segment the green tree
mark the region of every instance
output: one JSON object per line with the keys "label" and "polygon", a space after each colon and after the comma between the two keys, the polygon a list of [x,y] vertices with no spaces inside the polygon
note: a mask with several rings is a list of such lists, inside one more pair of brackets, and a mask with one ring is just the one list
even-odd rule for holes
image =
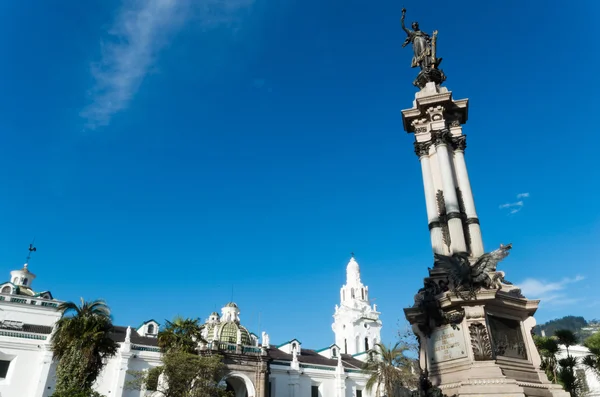
{"label": "green tree", "polygon": [[590,354],[586,356],[582,359],[582,364],[587,367],[593,371],[598,375],[600,375],[600,332],[596,332],[596,333],[587,338],[584,342],[584,346],[585,346],[590,350]]}
{"label": "green tree", "polygon": [[568,357],[558,360],[558,364],[557,377],[559,381],[564,387],[566,391],[570,393],[572,397],[580,396],[584,380],[579,378],[576,371],[577,359],[570,355],[569,348],[570,347],[577,344],[578,340],[574,332],[566,329],[560,329],[555,331],[554,336],[558,343],[565,346]]}
{"label": "green tree", "polygon": [[198,319],[186,319],[178,317],[172,321],[168,321],[164,330],[158,334],[158,343],[162,353],[162,365],[147,371],[136,372],[130,371],[133,376],[133,380],[127,383],[129,388],[152,390],[157,390],[163,393],[165,397],[231,397],[231,393],[226,391],[220,384],[226,372],[222,356],[214,354],[199,355],[198,344],[202,341],[200,324]]}
{"label": "green tree", "polygon": [[417,381],[416,370],[416,361],[405,354],[412,349],[405,343],[399,342],[390,348],[380,343],[376,344],[373,351],[363,366],[363,371],[370,374],[370,376],[366,384],[366,389],[370,392],[375,388],[375,395],[378,397],[382,395],[393,396],[397,394],[402,387],[414,387]]}
{"label": "green tree", "polygon": [[92,386],[105,364],[106,359],[115,355],[117,348],[117,343],[110,338],[110,333],[113,329],[109,308],[104,301],[100,300],[85,302],[82,297],[80,306],[72,302],[64,302],[57,308],[63,314],[56,324],[56,328],[51,340],[54,358],[58,361],[56,376],[56,391],[54,396],[98,396],[92,390]]}
{"label": "green tree", "polygon": [[556,356],[559,351],[559,346],[557,342],[556,338],[548,337],[534,336],[534,341],[539,352],[542,360],[541,369],[544,370],[548,378],[554,383],[556,383],[558,379],[557,374],[557,364],[558,364]]}
{"label": "green tree", "polygon": [[565,329],[560,329],[555,331],[554,336],[558,341],[559,344],[565,345],[568,357],[570,355],[569,351],[569,347],[577,344],[578,339],[573,331]]}
{"label": "green tree", "polygon": [[167,320],[165,329],[158,334],[158,344],[164,354],[165,353],[172,350],[175,350],[192,354],[197,352],[198,342],[202,341],[201,330],[199,319],[195,319],[183,318],[178,316],[172,321]]}

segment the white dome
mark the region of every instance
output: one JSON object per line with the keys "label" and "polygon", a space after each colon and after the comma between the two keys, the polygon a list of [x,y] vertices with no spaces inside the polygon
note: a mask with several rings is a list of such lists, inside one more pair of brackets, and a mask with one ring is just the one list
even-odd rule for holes
{"label": "white dome", "polygon": [[354,258],[355,257],[352,257],[347,265],[347,273],[360,273],[359,266],[359,265]]}

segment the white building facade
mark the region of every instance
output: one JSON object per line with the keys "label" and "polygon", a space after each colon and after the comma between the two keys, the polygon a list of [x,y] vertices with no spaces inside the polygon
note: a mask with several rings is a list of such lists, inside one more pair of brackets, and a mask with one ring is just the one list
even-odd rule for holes
{"label": "white building facade", "polygon": [[559,345],[559,352],[557,355],[558,360],[565,358],[569,355],[576,358],[578,363],[575,368],[575,371],[578,378],[583,379],[585,384],[583,385],[585,397],[600,397],[600,378],[596,372],[582,364],[583,358],[591,354],[591,353],[587,347],[580,345],[570,346],[567,353],[567,348],[563,345]]}
{"label": "white building facade", "polygon": [[[358,264],[353,257],[347,265],[347,281],[342,290],[341,305],[335,309],[333,328],[336,342],[325,348],[317,350],[305,349],[299,340],[294,339],[277,346],[271,346],[269,335],[263,332],[260,339],[241,324],[239,307],[232,301],[223,307],[220,314],[215,312],[209,315],[201,328],[206,341],[199,345],[200,354],[222,353],[228,371],[224,381],[237,397],[372,397],[365,389],[369,375],[360,370],[364,360],[374,344],[380,341],[381,322],[375,306],[371,307],[368,302],[368,288],[361,283]],[[37,293],[30,287],[35,277],[26,266],[11,272],[11,280],[0,285],[0,397],[50,397],[54,392],[56,363],[52,360],[51,339],[54,326],[61,314],[57,309],[61,302],[53,298],[49,290]],[[95,385],[95,390],[108,397],[122,397],[161,396],[158,391],[136,390],[131,387],[132,372],[147,370],[161,364],[161,354],[156,342],[160,326],[156,320],[148,320],[136,328],[115,326],[111,337],[120,345],[117,354],[108,360]]]}

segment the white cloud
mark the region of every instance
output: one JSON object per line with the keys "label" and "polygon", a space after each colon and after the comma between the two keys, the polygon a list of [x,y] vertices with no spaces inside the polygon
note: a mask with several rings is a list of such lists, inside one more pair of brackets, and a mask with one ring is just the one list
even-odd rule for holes
{"label": "white cloud", "polygon": [[108,38],[101,42],[101,60],[91,65],[92,73],[95,80],[95,85],[91,91],[91,102],[80,114],[87,120],[87,127],[93,129],[100,126],[108,125],[112,116],[127,107],[156,58],[157,53],[168,40],[169,36],[185,21],[185,12],[188,7],[188,0],[125,0],[123,5],[108,33]]}
{"label": "white cloud", "polygon": [[529,278],[518,284],[524,295],[530,299],[540,299],[544,302],[553,302],[553,304],[570,304],[580,300],[568,296],[565,291],[568,285],[584,280],[585,277],[578,275],[573,278],[565,278],[557,282],[550,282],[533,278]]}
{"label": "white cloud", "polygon": [[192,18],[204,28],[213,28],[226,24],[231,24],[241,9],[252,4],[254,0],[123,0],[123,4],[111,27],[107,32],[107,37],[101,41],[101,60],[92,64],[91,70],[95,83],[90,92],[91,102],[82,110],[81,115],[86,121],[86,127],[92,129],[109,124],[112,116],[127,107],[139,88],[144,78],[155,64],[158,53],[184,24]]}
{"label": "white cloud", "polygon": [[515,214],[520,211],[523,208],[524,204],[524,200],[522,200],[522,199],[530,197],[530,193],[526,192],[524,193],[520,193],[516,195],[516,197],[518,201],[514,202],[508,202],[500,205],[499,208],[502,209],[509,209],[509,214]]}

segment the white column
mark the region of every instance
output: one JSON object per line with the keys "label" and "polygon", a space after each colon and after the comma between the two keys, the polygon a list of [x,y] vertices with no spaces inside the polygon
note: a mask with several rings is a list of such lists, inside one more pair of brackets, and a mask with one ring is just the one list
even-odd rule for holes
{"label": "white column", "polygon": [[[419,157],[421,165],[427,213],[431,241],[433,252],[439,254],[445,254],[442,230],[439,220],[438,210],[436,200],[436,196],[429,155],[429,148],[431,142],[416,144],[416,152]],[[422,145],[420,149],[418,145]]]}
{"label": "white column", "polygon": [[463,252],[467,252],[464,233],[460,216],[460,210],[456,193],[456,189],[452,172],[452,165],[450,155],[447,144],[441,136],[438,136],[436,147],[442,179],[444,198],[448,220],[448,227],[451,240],[451,249],[452,253]]}
{"label": "white column", "polygon": [[478,257],[484,254],[484,250],[480,226],[475,207],[474,200],[468,175],[464,154],[465,144],[466,137],[462,136],[457,138],[458,144],[454,152],[454,160],[455,170],[460,191],[461,191],[465,210],[471,243],[471,256]]}
{"label": "white column", "polygon": [[124,393],[125,382],[127,374],[129,367],[129,360],[132,355],[131,350],[131,345],[127,340],[123,343],[122,343],[116,358],[118,361],[115,371],[114,378],[115,380],[113,384],[112,391],[111,395],[117,397],[122,397]]}
{"label": "white column", "polygon": [[338,354],[338,362],[336,368],[336,372],[335,376],[336,382],[336,397],[345,397],[345,393],[346,387],[345,382],[346,376],[342,361],[341,354]]}
{"label": "white column", "polygon": [[[41,344],[42,352],[40,356],[40,361],[38,365],[38,382],[36,387],[35,396],[39,396],[42,397],[46,391],[50,370],[52,364],[52,360],[53,354],[51,345],[47,343],[42,345]],[[50,338],[48,336],[48,341]]]}

